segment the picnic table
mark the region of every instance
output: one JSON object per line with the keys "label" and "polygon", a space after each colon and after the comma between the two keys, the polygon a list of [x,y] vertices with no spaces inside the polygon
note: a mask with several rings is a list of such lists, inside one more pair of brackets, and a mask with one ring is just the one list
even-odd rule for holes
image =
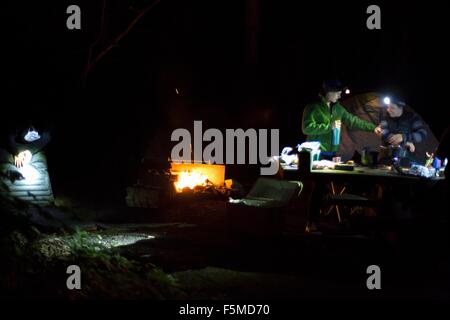
{"label": "picnic table", "polygon": [[[371,167],[356,165],[352,167],[345,166],[346,170],[338,170],[330,168],[318,169],[310,169],[310,163],[300,162],[304,165],[288,165],[280,163],[283,179],[306,181],[312,182],[311,187],[309,200],[308,207],[319,207],[328,206],[324,214],[328,214],[335,209],[340,223],[342,221],[341,212],[343,206],[350,207],[377,207],[386,213],[393,210],[392,205],[393,202],[401,203],[405,209],[411,209],[414,203],[417,192],[422,188],[427,188],[435,186],[439,181],[443,181],[445,177],[435,177],[427,178],[408,174],[408,169],[403,168],[402,174],[390,166],[385,166]],[[356,211],[352,209],[350,213]]]}

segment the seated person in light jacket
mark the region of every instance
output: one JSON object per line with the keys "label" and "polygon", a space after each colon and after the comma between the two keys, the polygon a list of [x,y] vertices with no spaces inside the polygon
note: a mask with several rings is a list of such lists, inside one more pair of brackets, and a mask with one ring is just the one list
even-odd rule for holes
{"label": "seated person in light jacket", "polygon": [[28,126],[24,129],[20,129],[10,134],[3,146],[0,146],[0,163],[13,164],[15,167],[20,168],[26,164],[31,162],[34,156],[40,152],[49,142],[51,138],[49,132],[36,130],[33,126]]}

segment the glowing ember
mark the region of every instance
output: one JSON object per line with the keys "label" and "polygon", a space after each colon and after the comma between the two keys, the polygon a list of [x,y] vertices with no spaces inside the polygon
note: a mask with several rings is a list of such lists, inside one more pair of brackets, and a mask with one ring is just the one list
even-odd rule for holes
{"label": "glowing ember", "polygon": [[206,186],[208,181],[208,177],[200,172],[194,169],[195,170],[189,171],[189,170],[182,172],[178,175],[178,181],[174,183],[177,192],[182,192],[183,189],[187,187],[187,188],[194,189],[194,187],[199,186]]}

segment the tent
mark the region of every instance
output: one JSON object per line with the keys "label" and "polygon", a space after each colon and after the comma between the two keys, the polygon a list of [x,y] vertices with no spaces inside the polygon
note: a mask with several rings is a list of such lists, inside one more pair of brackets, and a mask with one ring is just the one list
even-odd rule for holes
{"label": "tent", "polygon": [[[345,100],[341,104],[351,113],[363,119],[374,123],[379,124],[381,120],[383,112],[385,112],[383,100],[385,95],[378,93],[370,92],[349,97]],[[380,138],[372,133],[360,131],[348,130],[344,125],[341,134],[341,144],[339,152],[343,160],[351,159],[356,150],[361,154],[363,148],[367,148],[371,151],[380,151]],[[438,144],[438,141],[426,123],[422,120],[428,132],[426,140],[416,145],[416,156],[418,161],[424,162],[426,158],[426,152],[431,152],[435,150]],[[405,110],[415,112],[411,106],[407,105]]]}

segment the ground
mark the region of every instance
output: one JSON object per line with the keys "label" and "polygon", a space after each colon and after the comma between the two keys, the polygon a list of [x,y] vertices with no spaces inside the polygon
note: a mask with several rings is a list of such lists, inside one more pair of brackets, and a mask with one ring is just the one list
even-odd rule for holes
{"label": "ground", "polygon": [[[61,206],[46,209],[48,214],[53,217],[51,227],[28,243],[36,254],[26,257],[31,271],[17,272],[12,287],[15,295],[35,298],[34,294],[73,299],[107,298],[136,299],[206,299],[210,300],[233,299],[372,299],[406,299],[411,298],[450,299],[450,271],[447,254],[402,244],[388,235],[349,231],[336,225],[334,216],[328,217],[332,230],[321,235],[305,234],[302,201],[291,206],[286,215],[282,234],[270,233],[271,229],[260,229],[262,233],[255,233],[262,225],[254,224],[249,230],[237,228],[239,221],[230,218],[225,199],[209,197],[191,198],[179,198],[161,209],[135,209],[123,207],[118,210],[98,210]],[[79,264],[83,273],[83,290],[67,291],[65,283],[67,276],[65,269],[70,264]],[[380,266],[382,273],[382,290],[374,291],[366,289],[367,267],[374,264]],[[246,210],[238,212],[245,221]]]}

